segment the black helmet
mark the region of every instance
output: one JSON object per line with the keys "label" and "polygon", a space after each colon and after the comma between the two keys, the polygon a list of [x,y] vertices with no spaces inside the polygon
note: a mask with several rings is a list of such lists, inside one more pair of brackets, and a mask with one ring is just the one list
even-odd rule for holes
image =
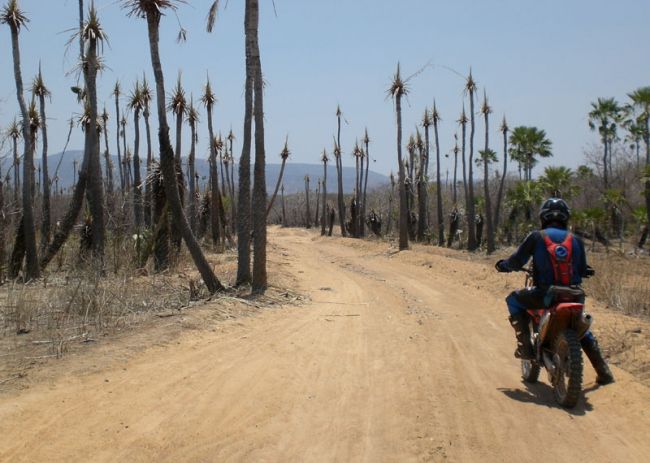
{"label": "black helmet", "polygon": [[541,221],[542,228],[545,228],[552,223],[554,223],[566,227],[570,218],[570,208],[564,200],[560,198],[549,198],[542,205],[539,212],[539,217]]}

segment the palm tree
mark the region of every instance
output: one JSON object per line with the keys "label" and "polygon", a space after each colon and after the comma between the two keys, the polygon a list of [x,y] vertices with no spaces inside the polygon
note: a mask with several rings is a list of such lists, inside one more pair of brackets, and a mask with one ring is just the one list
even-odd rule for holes
{"label": "palm tree", "polygon": [[311,223],[310,200],[309,196],[310,186],[310,179],[309,175],[305,175],[304,179],[305,183],[305,196],[306,200],[305,221],[305,225],[307,229],[311,229]]}
{"label": "palm tree", "polygon": [[258,35],[259,23],[259,0],[246,0],[247,20],[245,22],[245,28],[246,38],[250,37],[250,41],[253,60],[254,77],[254,109],[255,131],[255,153],[254,182],[252,198],[253,246],[254,253],[252,287],[253,292],[258,293],[264,292],[267,287],[266,248],[267,242],[266,216],[264,207],[267,203],[266,181],[265,174],[265,150],[263,98],[263,74],[262,70]]}
{"label": "palm tree", "polygon": [[454,158],[453,184],[452,201],[455,208],[457,204],[457,177],[458,159],[458,155],[460,151],[458,144],[458,139],[457,134],[454,134],[454,138],[455,142],[453,150]]}
{"label": "palm tree", "polygon": [[139,155],[140,141],[140,115],[144,107],[140,83],[136,81],[135,87],[129,98],[128,107],[133,113],[134,130],[135,134],[134,144],[133,165],[134,174],[133,195],[134,222],[137,233],[139,234],[143,225],[143,218],[142,189],[140,174],[140,159]]}
{"label": "palm tree", "polygon": [[47,159],[48,153],[47,118],[45,108],[45,97],[51,97],[51,93],[44,83],[40,63],[39,65],[39,72],[32,85],[32,94],[39,98],[42,142],[42,156],[41,160],[43,192],[42,205],[41,243],[40,248],[42,251],[47,245],[50,238],[50,225],[51,221],[50,202],[50,184]]}
{"label": "palm tree", "polygon": [[509,151],[511,158],[523,165],[525,174],[524,180],[528,181],[532,180],[532,168],[537,162],[536,156],[544,158],[552,156],[552,143],[547,137],[545,131],[534,127],[519,126],[514,128],[510,135],[509,142],[511,146]]}
{"label": "palm tree", "polygon": [[495,251],[495,235],[493,226],[492,205],[491,196],[489,186],[489,167],[490,153],[494,153],[494,158],[496,158],[496,153],[489,148],[489,115],[492,111],[492,110],[488,103],[486,94],[484,91],[484,98],[481,111],[484,117],[485,129],[485,147],[482,156],[484,172],[484,192],[485,214],[485,219],[487,222],[487,253],[490,254]]}
{"label": "palm tree", "polygon": [[336,163],[337,175],[338,193],[337,202],[338,200],[339,220],[341,231],[341,235],[346,238],[347,235],[345,221],[345,207],[343,189],[342,171],[343,169],[341,155],[341,142],[340,138],[341,134],[341,119],[342,113],[339,106],[337,105],[336,115],[337,117],[337,137],[335,143],[334,151],[333,151]]}
{"label": "palm tree", "polygon": [[588,115],[589,121],[589,126],[591,130],[598,130],[604,147],[603,156],[603,185],[605,191],[609,188],[609,177],[611,173],[611,157],[612,145],[617,137],[617,124],[622,121],[623,111],[622,107],[618,104],[614,98],[598,98],[597,102],[591,104],[592,109]]}
{"label": "palm tree", "polygon": [[578,189],[574,182],[574,176],[572,170],[564,166],[554,167],[550,166],[545,168],[544,173],[538,180],[540,186],[546,194],[555,197],[567,199],[570,199],[577,193]]}
{"label": "palm tree", "polygon": [[[109,199],[109,205],[112,200],[114,190],[113,179],[113,168],[111,160],[110,153],[108,138],[108,127],[109,115],[105,106],[104,108],[101,117],[102,122],[101,126],[104,137],[105,150],[104,151],[104,158],[106,174],[106,179],[107,195]],[[112,211],[112,207],[108,207]]]}
{"label": "palm tree", "polygon": [[368,131],[366,127],[364,134],[364,137],[362,141],[365,147],[365,151],[364,149],[366,163],[363,189],[362,212],[361,217],[362,215],[361,226],[362,236],[365,236],[366,205],[367,197],[367,191],[369,171],[369,166],[370,158],[369,147],[370,139],[368,135]]}
{"label": "palm tree", "polygon": [[628,95],[632,102],[632,107],[639,113],[638,120],[639,125],[643,128],[642,136],[646,147],[646,160],[645,164],[646,168],[645,183],[645,194],[646,211],[648,219],[648,223],[650,223],[650,137],[650,86],[640,88],[636,90]]}
{"label": "palm tree", "polygon": [[198,111],[194,105],[194,101],[192,96],[187,114],[187,121],[190,127],[191,133],[191,147],[188,161],[189,179],[189,216],[190,226],[194,234],[196,234],[197,228],[197,203],[195,183],[194,178],[196,174],[195,163],[195,157],[197,137],[197,125],[199,121],[199,115]]}
{"label": "palm tree", "polygon": [[474,190],[473,167],[474,161],[473,157],[474,153],[475,115],[474,108],[474,94],[477,89],[476,83],[473,79],[471,69],[466,82],[465,90],[469,94],[470,104],[470,131],[469,148],[468,171],[468,195],[466,199],[467,205],[468,239],[468,251],[474,251],[478,246],[475,230],[475,199]]}
{"label": "palm tree", "polygon": [[236,203],[234,181],[234,167],[235,161],[233,148],[233,144],[235,137],[231,128],[230,130],[227,139],[229,143],[229,148],[230,156],[229,154],[230,172],[229,171],[230,179],[230,185],[231,207],[231,225],[234,231],[236,224]]}
{"label": "palm tree", "polygon": [[325,236],[326,232],[327,214],[327,166],[329,159],[327,153],[324,148],[321,158],[321,162],[323,163],[324,176],[323,177],[323,204],[321,220],[321,236]]}
{"label": "palm tree", "polygon": [[504,116],[501,125],[500,130],[503,135],[503,169],[498,193],[496,206],[494,218],[494,226],[495,234],[498,229],[499,224],[500,220],[500,213],[504,190],[506,175],[507,177],[508,144],[508,134],[509,128],[504,114]]}
{"label": "palm tree", "polygon": [[156,99],[159,124],[159,136],[160,158],[166,196],[172,212],[174,221],[178,223],[184,240],[197,268],[210,292],[216,292],[224,289],[205,258],[190,228],[182,208],[174,163],[174,155],[169,136],[169,127],[167,121],[165,107],[165,93],[163,72],[159,52],[159,25],[164,9],[176,9],[176,2],[172,0],[122,0],[123,5],[128,11],[128,15],[143,18],[147,20],[151,59],[156,85]]}
{"label": "palm tree", "polygon": [[437,189],[437,210],[438,232],[438,246],[445,246],[444,233],[444,220],[442,199],[441,178],[441,169],[440,150],[438,130],[439,123],[441,119],[437,110],[435,100],[434,102],[431,116],[434,129],[434,137],[436,149],[436,161],[437,171],[436,175]]}
{"label": "palm tree", "polygon": [[[146,170],[146,178],[150,177],[153,167],[153,157],[152,142],[150,120],[150,112],[151,102],[153,99],[152,91],[144,74],[140,90],[143,109],[143,116],[145,125],[147,149]],[[144,222],[146,227],[150,227],[152,222],[152,193],[151,182],[147,181],[145,182],[144,207]]]}
{"label": "palm tree", "polygon": [[120,187],[123,194],[125,187],[125,176],[123,171],[122,158],[120,139],[121,128],[120,105],[119,101],[121,94],[121,86],[119,80],[115,84],[112,94],[115,98],[116,116],[116,140],[117,148],[118,168],[120,179]]}
{"label": "palm tree", "polygon": [[124,184],[123,193],[130,191],[131,178],[130,159],[130,155],[129,150],[127,147],[126,134],[126,130],[127,120],[124,113],[120,121],[121,130],[120,134],[122,139],[123,152],[123,156],[121,162],[122,166],[122,170],[124,177]]}
{"label": "palm tree", "polygon": [[[181,204],[184,207],[184,189],[181,157],[182,159],[182,134],[183,122],[187,114],[188,109],[185,91],[182,86],[181,73],[179,72],[176,85],[173,90],[167,109],[176,117],[176,141],[175,156],[176,168],[179,172],[177,176],[179,183],[179,188]],[[171,222],[171,239],[177,252],[179,252],[182,238],[179,230],[174,221]],[[213,199],[221,199],[220,195],[216,195],[213,190]]]}
{"label": "palm tree", "polygon": [[12,139],[13,164],[14,178],[14,187],[13,198],[16,208],[18,208],[20,200],[20,173],[19,169],[20,165],[20,158],[18,152],[18,140],[22,137],[21,128],[15,118],[7,130],[7,136]]}
{"label": "palm tree", "polygon": [[361,197],[361,188],[360,165],[363,161],[363,152],[359,145],[358,140],[355,140],[355,144],[352,155],[355,157],[355,169],[356,179],[355,177],[354,200],[355,206],[353,212],[351,209],[351,233],[356,238],[360,238],[359,213],[359,208]]}
{"label": "palm tree", "polygon": [[466,157],[466,126],[468,122],[468,119],[466,115],[464,103],[463,104],[463,109],[460,117],[457,122],[461,125],[462,141],[461,145],[462,167],[463,185],[464,193],[464,197],[467,203],[468,193],[467,180]]}
{"label": "palm tree", "polygon": [[288,135],[285,140],[284,146],[280,154],[281,162],[281,166],[280,171],[273,194],[270,200],[266,209],[266,216],[268,217],[273,205],[278,192],[279,188],[282,183],[284,173],[287,160],[290,155],[290,152],[288,146]]}
{"label": "palm tree", "polygon": [[398,177],[399,199],[399,250],[403,250],[408,249],[408,209],[406,193],[406,178],[402,155],[402,125],[401,102],[402,97],[408,94],[408,89],[401,77],[399,63],[398,63],[396,72],[393,78],[393,81],[387,93],[391,96],[395,103],[395,108],[397,132],[397,152],[399,172]]}
{"label": "palm tree", "polygon": [[35,228],[32,201],[33,150],[31,143],[30,128],[28,122],[28,109],[24,99],[22,73],[20,59],[19,34],[21,28],[26,26],[28,19],[20,9],[17,0],[9,0],[0,13],[0,22],[9,26],[11,33],[15,86],[22,119],[22,133],[24,144],[23,167],[23,188],[22,192],[23,210],[20,228],[17,235],[23,234],[25,246],[26,264],[26,271],[25,276],[27,280],[37,279],[40,275],[36,246]]}
{"label": "palm tree", "polygon": [[221,227],[218,208],[218,202],[216,193],[219,189],[218,184],[218,178],[216,170],[216,157],[217,157],[215,140],[212,117],[212,111],[217,100],[215,95],[212,90],[210,81],[208,77],[202,98],[202,102],[206,108],[210,150],[209,164],[210,174],[210,184],[211,196],[210,209],[211,225],[213,245],[217,246],[220,240],[220,231]]}

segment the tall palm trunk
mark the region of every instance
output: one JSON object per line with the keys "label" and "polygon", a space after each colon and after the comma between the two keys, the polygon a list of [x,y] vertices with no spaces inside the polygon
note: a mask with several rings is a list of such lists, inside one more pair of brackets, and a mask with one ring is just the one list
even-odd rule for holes
{"label": "tall palm trunk", "polygon": [[159,27],[161,15],[160,11],[148,10],[146,14],[151,59],[156,85],[157,107],[159,123],[159,139],[161,168],[163,175],[166,197],[172,213],[173,219],[178,224],[184,240],[198,270],[209,291],[214,292],[225,289],[214,274],[191,230],[183,211],[178,188],[173,149],[169,137],[169,127],[166,119],[164,78],[159,53]]}
{"label": "tall palm trunk", "polygon": [[341,114],[340,108],[337,107],[337,139],[334,156],[336,161],[337,175],[338,194],[337,198],[339,213],[339,220],[342,236],[346,238],[347,234],[345,220],[346,216],[344,199],[342,169],[343,171],[341,152],[341,142],[340,138],[341,134]]}
{"label": "tall palm trunk", "polygon": [[370,162],[369,144],[370,140],[368,136],[367,129],[364,136],[365,152],[365,157],[366,161],[363,191],[362,207],[361,220],[361,230],[362,236],[365,236],[365,224],[367,208],[367,193],[369,170],[369,160]]}
{"label": "tall palm trunk", "polygon": [[399,201],[399,250],[403,250],[408,249],[408,210],[406,186],[406,175],[402,151],[402,124],[401,101],[403,95],[406,94],[406,89],[400,75],[400,68],[398,63],[397,71],[391,87],[390,92],[395,101],[395,106],[397,133],[397,150],[399,174],[398,175]]}
{"label": "tall palm trunk", "polygon": [[254,182],[252,198],[253,245],[254,253],[252,288],[255,293],[265,292],[267,286],[266,248],[267,240],[266,216],[264,207],[267,203],[265,171],[264,121],[263,100],[263,77],[260,54],[258,34],[259,24],[259,0],[247,0],[247,7],[250,11],[246,28],[246,35],[253,35],[252,46],[254,67],[255,71],[254,90],[255,149]]}
{"label": "tall palm trunk", "polygon": [[[467,220],[468,228],[468,250],[473,251],[477,249],[478,245],[476,237],[475,218],[475,207],[474,184],[473,170],[474,160],[474,146],[475,124],[474,93],[475,89],[475,85],[469,85],[470,111],[470,136],[469,143],[468,176]],[[471,73],[467,82],[473,84]]]}
{"label": "tall palm trunk", "polygon": [[133,112],[134,122],[134,151],[133,160],[134,180],[133,189],[134,211],[134,217],[136,230],[139,234],[143,225],[143,218],[142,189],[142,183],[140,173],[140,159],[139,155],[140,141],[140,108],[136,107]]}
{"label": "tall palm trunk", "polygon": [[509,129],[504,115],[503,121],[501,127],[501,131],[503,135],[503,170],[502,174],[498,193],[496,206],[494,218],[494,228],[496,234],[499,226],[500,218],[501,206],[503,197],[505,182],[507,174],[508,154],[508,139],[507,135]]}
{"label": "tall palm trunk", "polygon": [[[146,180],[151,175],[153,163],[152,140],[151,134],[149,102],[146,102],[143,114],[145,125],[147,149],[146,168]],[[144,214],[144,222],[146,227],[151,227],[152,223],[152,185],[150,181],[145,181],[144,208],[143,206]]]}
{"label": "tall palm trunk", "polygon": [[33,162],[33,150],[27,106],[25,102],[21,69],[20,52],[18,35],[21,24],[15,20],[7,21],[11,32],[11,36],[16,93],[22,117],[22,133],[24,144],[22,193],[22,206],[23,212],[21,222],[21,227],[24,239],[26,262],[25,280],[39,279],[40,269],[38,263],[35,228],[33,210],[32,182]]}
{"label": "tall palm trunk", "polygon": [[19,172],[20,161],[18,151],[18,134],[14,134],[12,137],[13,164],[14,177],[14,181],[13,186],[14,186],[13,199],[15,204],[15,208],[18,209],[20,204],[20,170]]}
{"label": "tall palm trunk", "polygon": [[[196,126],[196,119],[190,118],[189,123],[190,121],[191,141],[188,163],[189,177],[189,217],[190,227],[195,236],[197,232],[197,215],[196,192],[196,183],[194,179],[196,171],[195,166],[196,140],[197,135]],[[193,113],[195,109],[191,108],[191,113]]]}
{"label": "tall palm trunk", "polygon": [[[121,125],[120,106],[119,100],[120,94],[120,85],[118,80],[115,86],[113,93],[115,97],[116,119],[116,141],[117,149],[118,169],[120,180],[120,184],[121,192],[124,193],[125,189],[125,178],[123,166],[121,147],[121,143],[120,136],[121,130],[120,123]],[[123,154],[126,156],[126,153]]]}
{"label": "tall palm trunk", "polygon": [[319,225],[320,211],[320,202],[321,184],[321,180],[319,177],[317,188],[315,193],[316,199],[316,208],[314,218],[314,222],[313,222],[316,227]]}
{"label": "tall palm trunk", "polygon": [[492,204],[489,185],[489,166],[490,162],[489,155],[489,116],[491,109],[489,108],[486,95],[484,98],[484,102],[482,110],[484,115],[485,129],[485,141],[483,165],[484,171],[484,192],[485,214],[485,220],[487,223],[487,253],[490,254],[494,252],[495,248],[495,238],[493,225]]}
{"label": "tall palm trunk", "polygon": [[[427,162],[425,159],[428,159],[428,133],[425,134],[425,144],[418,143],[419,155],[419,165],[417,185],[418,195],[418,215],[417,240],[421,242],[423,241],[428,230],[427,211],[427,205],[428,201],[427,194],[427,180],[425,174],[425,166]],[[418,140],[421,141],[421,139],[418,130]],[[428,127],[424,130],[428,132]]]}
{"label": "tall palm trunk", "polygon": [[310,230],[311,227],[311,218],[310,199],[309,195],[310,191],[310,180],[309,176],[305,176],[304,181],[305,179],[305,196],[306,200],[305,213],[305,227]]}
{"label": "tall palm trunk", "polygon": [[114,191],[113,169],[111,160],[109,144],[108,137],[108,120],[109,118],[108,113],[105,108],[102,115],[103,125],[102,129],[104,137],[104,158],[106,174],[106,181],[107,195],[109,199],[109,202],[112,202],[112,198]]}
{"label": "tall palm trunk", "polygon": [[236,227],[237,219],[236,213],[237,207],[235,194],[234,173],[234,167],[235,161],[233,149],[233,144],[234,136],[231,131],[228,136],[230,147],[230,163],[229,167],[230,183],[231,209],[231,226],[234,234]]}
{"label": "tall palm trunk", "polygon": [[282,155],[282,159],[280,171],[273,194],[266,208],[266,216],[267,218],[272,208],[279,189],[282,183],[285,167],[287,161],[287,157],[283,156]]}
{"label": "tall palm trunk", "polygon": [[284,189],[284,185],[282,185],[281,188],[281,196],[282,216],[282,225],[286,227],[286,211],[285,202]]}
{"label": "tall palm trunk", "polygon": [[237,220],[238,242],[238,265],[236,281],[237,285],[245,284],[252,282],[251,267],[250,237],[251,231],[251,203],[250,170],[252,135],[253,101],[253,88],[256,77],[253,56],[253,37],[248,32],[251,14],[247,2],[245,10],[245,45],[246,67],[244,124],[243,130],[242,151],[239,164],[239,184]]}
{"label": "tall palm trunk", "polygon": [[468,121],[466,116],[464,104],[463,105],[463,110],[459,121],[461,125],[461,138],[462,136],[461,145],[462,172],[463,184],[463,190],[465,202],[466,202],[466,208],[468,204],[468,193],[466,157],[466,141],[467,123]]}
{"label": "tall palm trunk", "polygon": [[42,178],[41,182],[43,190],[42,205],[42,216],[40,249],[44,250],[48,243],[50,238],[51,222],[50,185],[48,166],[48,146],[47,119],[45,107],[45,98],[49,93],[43,82],[41,70],[39,65],[39,74],[37,80],[36,94],[39,98],[42,140],[42,158],[41,162],[42,172]]}
{"label": "tall palm trunk", "polygon": [[324,149],[323,154],[321,159],[323,163],[323,183],[322,191],[323,201],[322,199],[323,204],[321,218],[321,236],[326,236],[327,212],[327,169],[328,159],[326,153]]}
{"label": "tall palm trunk", "polygon": [[359,218],[361,191],[361,183],[360,170],[361,154],[360,149],[357,144],[355,147],[355,172],[356,176],[355,181],[354,196],[355,208],[354,213],[351,218],[352,222],[352,233],[355,238],[359,238],[360,236]]}
{"label": "tall palm trunk", "polygon": [[441,184],[441,167],[440,156],[439,135],[438,131],[439,117],[434,101],[434,105],[432,118],[434,129],[434,135],[436,151],[436,159],[437,171],[436,175],[437,187],[437,210],[438,232],[438,246],[445,246],[444,233],[444,221],[442,197]]}

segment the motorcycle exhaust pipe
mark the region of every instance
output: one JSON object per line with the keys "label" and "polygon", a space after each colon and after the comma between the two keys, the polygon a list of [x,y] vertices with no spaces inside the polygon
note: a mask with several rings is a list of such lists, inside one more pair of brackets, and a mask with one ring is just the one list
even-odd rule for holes
{"label": "motorcycle exhaust pipe", "polygon": [[582,316],[579,319],[577,323],[577,333],[579,338],[582,338],[590,329],[593,322],[593,318],[590,314],[583,312]]}

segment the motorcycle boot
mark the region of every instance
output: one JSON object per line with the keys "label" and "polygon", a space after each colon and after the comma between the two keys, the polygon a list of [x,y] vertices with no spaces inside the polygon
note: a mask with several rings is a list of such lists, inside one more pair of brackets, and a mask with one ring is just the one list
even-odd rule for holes
{"label": "motorcycle boot", "polygon": [[527,313],[523,312],[509,317],[510,324],[514,328],[517,340],[517,349],[515,352],[515,357],[525,360],[530,360],[534,359],[534,355],[529,324],[529,317]]}
{"label": "motorcycle boot", "polygon": [[613,375],[602,354],[597,341],[593,336],[588,336],[581,338],[581,344],[582,348],[597,374],[596,382],[600,385],[604,385],[612,383],[615,381]]}

